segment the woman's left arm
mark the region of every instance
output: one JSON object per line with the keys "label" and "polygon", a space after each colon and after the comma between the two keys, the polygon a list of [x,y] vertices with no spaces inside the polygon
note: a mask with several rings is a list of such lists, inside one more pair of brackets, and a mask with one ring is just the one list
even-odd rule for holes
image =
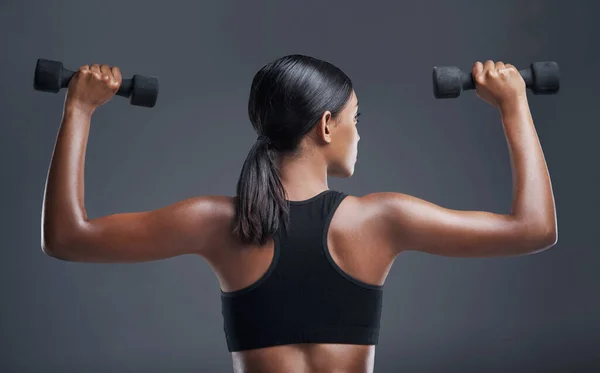
{"label": "woman's left arm", "polygon": [[85,156],[92,115],[95,109],[111,99],[120,86],[121,76],[118,68],[105,65],[82,66],[70,82],[65,102],[63,116],[46,182],[42,212],[42,249],[46,254],[62,260],[85,262],[135,262],[155,260],[186,254],[196,254],[209,257],[228,236],[228,229],[232,211],[231,197],[212,196],[191,198],[153,211],[134,213],[115,214],[94,219],[88,219],[84,204],[84,172]]}

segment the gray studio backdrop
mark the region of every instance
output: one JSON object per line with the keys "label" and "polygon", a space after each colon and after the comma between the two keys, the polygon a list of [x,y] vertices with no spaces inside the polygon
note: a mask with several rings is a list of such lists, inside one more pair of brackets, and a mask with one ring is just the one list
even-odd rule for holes
{"label": "gray studio backdrop", "polygon": [[396,191],[411,194],[450,208],[509,212],[512,194],[509,156],[498,112],[468,91],[455,100],[434,100],[430,75],[434,65],[455,65],[469,70],[475,60],[503,60],[524,69],[531,61],[554,60],[561,64],[562,88],[558,96],[530,96],[530,104],[551,175],[558,209],[559,244],[538,255],[496,259],[453,259],[417,253],[401,254],[386,282],[381,338],[375,361],[375,372],[600,372],[599,346],[598,223],[597,171],[599,35],[597,1],[335,1],[221,1],[179,2],[145,1],[61,2],[4,0],[0,2],[1,66],[0,100],[2,193],[0,283],[0,372],[230,372],[232,368],[223,333],[218,282],[202,258],[184,256],[156,262],[132,264],[81,264],[64,262],[45,256],[40,249],[40,214],[44,184],[61,115],[64,91],[53,95],[32,90],[36,58],[56,59],[73,69],[88,63],[106,63],[119,66],[126,78],[136,73],[157,76],[161,87],[155,109],[133,107],[117,96],[93,116],[86,161],[86,207],[90,217],[158,208],[194,195],[217,194],[234,195],[239,169],[256,137],[247,118],[247,102],[252,75],[264,64],[285,54],[300,53],[322,58],[339,66],[353,79],[361,106],[359,159],[352,179],[330,179],[330,188],[356,195],[379,191]]}

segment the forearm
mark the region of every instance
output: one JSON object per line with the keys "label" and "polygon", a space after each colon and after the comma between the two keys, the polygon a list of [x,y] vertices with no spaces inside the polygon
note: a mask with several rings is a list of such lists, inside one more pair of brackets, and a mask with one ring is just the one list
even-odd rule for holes
{"label": "forearm", "polygon": [[84,203],[84,174],[85,156],[91,120],[91,112],[75,106],[66,101],[61,124],[58,133],[47,179],[42,214],[42,230],[43,246],[53,245],[65,243],[87,219]]}
{"label": "forearm", "polygon": [[513,199],[511,215],[520,222],[529,231],[540,232],[553,238],[556,233],[556,216],[554,200],[549,174],[542,149],[536,131],[526,98],[509,103],[501,108],[502,118],[506,137],[508,144],[512,166],[513,180]]}

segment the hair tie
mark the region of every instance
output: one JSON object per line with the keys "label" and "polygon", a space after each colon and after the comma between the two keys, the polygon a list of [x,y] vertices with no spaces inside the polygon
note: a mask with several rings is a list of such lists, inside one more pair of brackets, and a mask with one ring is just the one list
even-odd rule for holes
{"label": "hair tie", "polygon": [[262,141],[268,144],[269,145],[271,145],[271,142],[269,138],[263,135],[259,135],[257,139],[257,141]]}

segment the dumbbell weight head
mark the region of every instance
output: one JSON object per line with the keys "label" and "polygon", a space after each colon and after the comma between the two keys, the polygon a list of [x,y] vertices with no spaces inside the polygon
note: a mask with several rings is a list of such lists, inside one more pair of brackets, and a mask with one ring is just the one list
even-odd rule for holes
{"label": "dumbbell weight head", "polygon": [[62,87],[63,65],[61,62],[42,59],[38,59],[37,62],[34,77],[34,89],[38,91],[58,93]]}
{"label": "dumbbell weight head", "polygon": [[[556,94],[560,88],[560,73],[558,64],[553,61],[546,61],[542,62],[535,62],[530,65],[530,69],[527,73],[531,72],[531,83],[528,85],[534,94]],[[523,71],[521,73],[527,81],[526,72]]]}
{"label": "dumbbell weight head", "polygon": [[154,77],[151,77],[135,74],[131,80],[132,88],[130,102],[133,105],[147,107],[154,107],[156,103],[158,91],[158,79]]}
{"label": "dumbbell weight head", "polygon": [[433,67],[433,85],[434,97],[439,99],[442,98],[454,98],[459,97],[463,89],[463,72],[457,67],[449,66]]}

